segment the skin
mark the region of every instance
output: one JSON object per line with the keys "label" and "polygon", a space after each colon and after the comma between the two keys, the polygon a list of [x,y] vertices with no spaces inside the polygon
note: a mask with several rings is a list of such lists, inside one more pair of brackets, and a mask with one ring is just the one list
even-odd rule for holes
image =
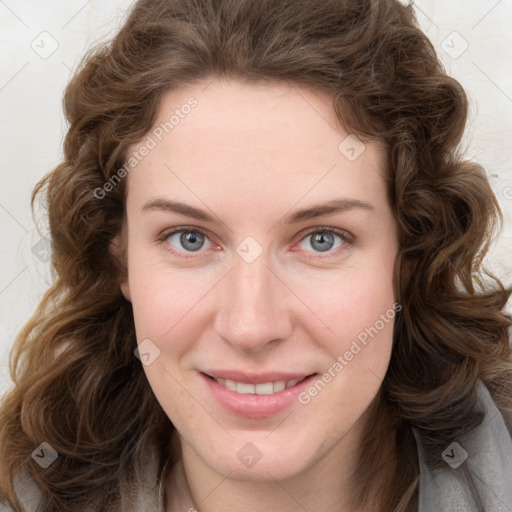
{"label": "skin", "polygon": [[[393,324],[392,320],[305,406],[297,401],[288,410],[268,418],[248,419],[229,413],[213,400],[198,372],[206,368],[225,368],[249,371],[280,370],[322,374],[347,350],[358,335],[394,306],[393,267],[398,247],[396,224],[385,192],[385,152],[377,142],[367,142],[364,152],[352,162],[337,147],[349,134],[336,120],[330,96],[285,83],[259,84],[215,79],[168,93],[161,105],[156,127],[192,96],[199,102],[149,153],[128,176],[127,213],[127,238],[128,276],[120,285],[126,298],[132,302],[138,343],[148,338],[161,352],[144,370],[159,403],[179,432],[183,458],[165,480],[166,512],[194,507],[202,512],[279,510],[354,511],[350,504],[352,484],[349,478],[361,439],[363,415],[381,387],[391,356]],[[291,224],[277,222],[290,212],[337,198],[350,198],[370,203],[374,209],[355,208]],[[215,216],[214,223],[155,208],[142,211],[143,205],[156,198],[179,200]],[[164,238],[171,227],[204,228],[208,234],[201,249],[194,252],[180,244],[180,234]],[[334,234],[329,251],[319,251],[313,236],[325,226],[343,230],[351,236],[345,241]],[[250,235],[264,250],[255,261],[248,263],[235,250]],[[250,441],[261,452],[261,459],[250,468],[241,463],[236,453]]]}

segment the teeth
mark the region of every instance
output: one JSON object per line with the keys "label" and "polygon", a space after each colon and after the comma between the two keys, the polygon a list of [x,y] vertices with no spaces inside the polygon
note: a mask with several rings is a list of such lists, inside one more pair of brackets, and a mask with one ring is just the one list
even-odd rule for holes
{"label": "teeth", "polygon": [[229,380],[226,379],[225,383],[225,387],[230,390],[235,391],[237,391],[237,385],[235,381]]}
{"label": "teeth", "polygon": [[242,383],[227,379],[217,378],[216,382],[229,390],[242,394],[247,394],[268,395],[282,391],[286,388],[294,386],[303,379],[299,378],[286,381],[283,380],[279,381],[263,383],[254,385],[255,384]]}
{"label": "teeth", "polygon": [[255,387],[253,384],[241,383],[237,382],[236,385],[236,392],[242,394],[255,394]]}
{"label": "teeth", "polygon": [[273,391],[273,386],[272,382],[268,382],[268,383],[259,384],[255,385],[255,393],[259,395],[267,394],[271,394],[275,391]]}
{"label": "teeth", "polygon": [[273,383],[273,390],[274,392],[278,392],[284,390],[286,387],[286,381],[277,381]]}

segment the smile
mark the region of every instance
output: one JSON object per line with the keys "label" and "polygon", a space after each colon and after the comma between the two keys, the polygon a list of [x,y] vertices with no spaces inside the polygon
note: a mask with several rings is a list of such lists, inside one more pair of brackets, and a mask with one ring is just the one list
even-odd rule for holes
{"label": "smile", "polygon": [[208,393],[226,412],[241,417],[256,419],[267,418],[280,413],[298,403],[298,396],[315,379],[317,374],[290,374],[286,375],[281,372],[270,372],[250,376],[246,373],[235,371],[223,371],[211,371],[220,375],[214,376],[209,373],[201,372],[199,374],[206,387]]}
{"label": "smile", "polygon": [[306,378],[306,377],[286,381],[282,380],[257,384],[243,383],[228,379],[216,378],[212,377],[218,384],[231,391],[242,394],[270,395],[294,386]]}

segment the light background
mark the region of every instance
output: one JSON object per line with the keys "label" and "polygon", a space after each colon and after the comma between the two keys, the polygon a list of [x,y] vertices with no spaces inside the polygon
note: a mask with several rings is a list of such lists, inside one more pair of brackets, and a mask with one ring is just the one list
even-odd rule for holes
{"label": "light background", "polygon": [[[49,254],[44,235],[37,233],[30,210],[30,194],[37,180],[57,165],[62,157],[61,145],[66,129],[62,108],[63,90],[80,58],[91,45],[114,34],[132,2],[124,0],[0,0],[0,114],[1,118],[0,205],[0,394],[11,385],[9,373],[9,352],[15,336],[34,310],[50,281],[49,264],[45,261]],[[503,230],[493,245],[486,263],[507,285],[512,283],[512,0],[419,0],[414,2],[419,22],[434,44],[448,72],[462,83],[470,98],[471,112],[465,140],[466,156],[479,162],[485,167],[504,214]]]}

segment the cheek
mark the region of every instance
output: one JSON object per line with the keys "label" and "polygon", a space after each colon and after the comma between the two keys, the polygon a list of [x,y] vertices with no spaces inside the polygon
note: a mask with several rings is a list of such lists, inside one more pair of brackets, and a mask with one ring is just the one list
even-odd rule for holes
{"label": "cheek", "polygon": [[[333,273],[313,279],[309,276],[300,282],[296,282],[297,295],[301,298],[310,311],[307,315],[311,316],[310,329],[318,331],[323,330],[334,346],[346,343],[355,337],[362,331],[372,326],[384,315],[392,316],[395,299],[393,286],[391,265],[361,265],[345,269],[343,272]],[[379,323],[380,330],[387,330]]]}
{"label": "cheek", "polygon": [[[345,373],[346,382],[363,382],[377,384],[383,379],[387,370],[393,342],[393,331],[396,312],[395,298],[391,278],[388,273],[360,276],[359,282],[355,284],[342,302],[344,309],[340,311],[335,327],[337,333],[335,350],[331,352],[341,365],[336,368]],[[354,389],[354,393],[365,393]]]}
{"label": "cheek", "polygon": [[153,263],[133,258],[130,270],[130,290],[134,317],[138,338],[152,336],[156,339],[165,339],[173,329],[183,329],[182,319],[187,326],[195,324],[192,320],[200,309],[205,296],[215,283],[213,276],[196,271],[173,270],[160,263]]}

